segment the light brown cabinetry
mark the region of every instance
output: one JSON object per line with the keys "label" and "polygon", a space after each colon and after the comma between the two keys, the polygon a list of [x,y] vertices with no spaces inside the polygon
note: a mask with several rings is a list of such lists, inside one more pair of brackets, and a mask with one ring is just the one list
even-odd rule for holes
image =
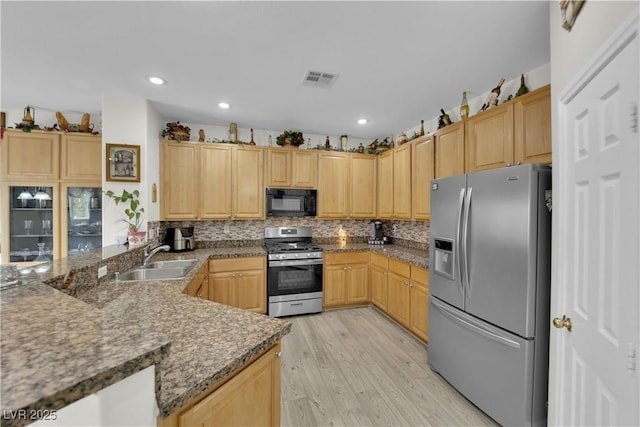
{"label": "light brown cabinetry", "polygon": [[463,122],[459,122],[439,130],[434,134],[435,148],[435,178],[439,178],[461,174],[465,173],[464,146],[464,129]]}
{"label": "light brown cabinetry", "polygon": [[396,219],[411,219],[411,144],[404,144],[394,150],[393,175],[393,200],[394,212],[393,217]]}
{"label": "light brown cabinetry", "polygon": [[89,181],[101,188],[102,176],[102,140],[101,136],[79,133],[70,133],[61,135],[61,153],[60,157],[61,165],[61,179],[65,180],[82,181]]}
{"label": "light brown cabinetry", "polygon": [[470,118],[466,123],[465,158],[466,162],[465,171],[470,172],[499,168],[513,165],[513,104],[509,103],[498,106]]}
{"label": "light brown cabinetry", "polygon": [[549,85],[518,98],[514,101],[514,163],[552,163],[551,122],[551,110],[550,87]]}
{"label": "light brown cabinetry", "polygon": [[377,217],[381,219],[389,219],[393,217],[394,209],[394,150],[388,150],[377,157],[377,167],[378,171],[377,178]]}
{"label": "light brown cabinetry", "polygon": [[5,130],[2,140],[2,148],[0,152],[1,168],[0,174],[3,179],[10,180],[58,180],[60,176],[59,154],[60,150],[60,134],[51,132],[24,132],[16,130]]}
{"label": "light brown cabinetry", "polygon": [[388,257],[375,253],[370,253],[370,290],[371,302],[382,311],[387,312],[388,292]]}
{"label": "light brown cabinetry", "polygon": [[349,157],[350,164],[349,173],[350,212],[349,213],[351,218],[376,218],[376,159],[373,155],[359,154],[350,154]]}
{"label": "light brown cabinetry", "polygon": [[187,295],[207,300],[209,299],[209,284],[208,267],[209,263],[205,262],[201,268],[198,271],[192,280],[183,291]]}
{"label": "light brown cabinetry", "polygon": [[412,219],[419,220],[426,220],[430,219],[430,195],[431,193],[430,184],[434,177],[434,137],[430,135],[417,138],[411,142],[411,205]]}
{"label": "light brown cabinetry", "polygon": [[264,314],[266,310],[266,262],[265,257],[241,257],[237,258],[214,259],[209,261],[209,299],[216,302]]}
{"label": "light brown cabinetry", "polygon": [[280,426],[281,384],[281,344],[279,343],[221,385],[217,385],[164,419],[158,419],[157,427],[202,426]]}
{"label": "light brown cabinetry", "polygon": [[410,272],[410,311],[409,330],[425,342],[428,340],[428,320],[429,298],[429,271],[426,269],[411,265]]}
{"label": "light brown cabinetry", "polygon": [[329,253],[325,254],[323,270],[323,280],[324,284],[323,295],[323,303],[324,307],[333,307],[365,303],[369,301],[369,256],[367,252],[350,252],[346,253]]}
{"label": "light brown cabinetry", "polygon": [[318,197],[317,216],[321,218],[347,218],[349,207],[349,157],[347,153],[339,152],[321,152],[318,157]]}
{"label": "light brown cabinetry", "polygon": [[160,207],[161,219],[168,220],[203,219],[264,219],[264,170],[263,149],[219,144],[207,144],[161,141],[161,171],[161,194]]}
{"label": "light brown cabinetry", "polygon": [[266,186],[276,188],[286,187],[303,188],[317,188],[318,158],[316,151],[295,149],[279,148],[270,148],[266,150]]}
{"label": "light brown cabinetry", "polygon": [[410,279],[410,265],[393,259],[389,259],[388,290],[388,302],[387,313],[405,328],[409,328],[410,318],[410,293],[409,289]]}

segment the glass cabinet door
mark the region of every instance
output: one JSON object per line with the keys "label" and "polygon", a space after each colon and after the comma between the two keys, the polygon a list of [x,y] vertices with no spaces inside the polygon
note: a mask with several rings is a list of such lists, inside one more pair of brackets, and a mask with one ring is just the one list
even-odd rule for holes
{"label": "glass cabinet door", "polygon": [[66,187],[67,196],[67,248],[68,256],[72,256],[77,253],[88,251],[102,247],[102,232],[101,187],[86,187],[76,186],[74,187]]}
{"label": "glass cabinet door", "polygon": [[9,223],[10,262],[49,261],[53,259],[54,251],[54,220],[53,213],[54,187],[12,186],[9,190],[10,202]]}

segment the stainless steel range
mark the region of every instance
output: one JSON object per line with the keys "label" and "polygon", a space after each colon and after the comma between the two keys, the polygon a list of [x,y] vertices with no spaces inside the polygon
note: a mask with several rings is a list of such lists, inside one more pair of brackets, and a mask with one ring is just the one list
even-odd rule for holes
{"label": "stainless steel range", "polygon": [[275,317],[322,312],[323,289],[322,285],[323,275],[323,249],[312,243],[312,228],[307,226],[297,227],[266,227],[264,243],[268,256],[267,283],[268,309],[268,316]]}

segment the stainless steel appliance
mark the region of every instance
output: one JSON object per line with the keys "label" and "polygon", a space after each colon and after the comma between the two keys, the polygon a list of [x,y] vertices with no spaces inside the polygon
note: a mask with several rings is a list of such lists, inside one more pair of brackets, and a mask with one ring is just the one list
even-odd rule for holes
{"label": "stainless steel appliance", "polygon": [[166,231],[164,243],[169,245],[171,251],[174,252],[190,251],[195,249],[194,227],[168,227]]}
{"label": "stainless steel appliance", "polygon": [[317,190],[311,189],[290,189],[266,188],[266,208],[267,216],[316,216],[316,212]]}
{"label": "stainless steel appliance", "polygon": [[549,325],[551,216],[545,204],[551,192],[551,169],[545,165],[524,165],[433,180],[431,186],[430,260],[430,289],[428,361],[431,367],[482,410],[502,425],[546,425]]}
{"label": "stainless steel appliance", "polygon": [[312,242],[312,228],[305,226],[296,227],[266,227],[264,243],[268,256],[267,281],[268,316],[275,317],[322,312],[323,285],[323,250]]}
{"label": "stainless steel appliance", "polygon": [[374,244],[372,245],[382,244],[386,244],[391,243],[390,239],[384,235],[383,224],[382,220],[371,220],[370,223],[370,235],[368,240],[368,244]]}

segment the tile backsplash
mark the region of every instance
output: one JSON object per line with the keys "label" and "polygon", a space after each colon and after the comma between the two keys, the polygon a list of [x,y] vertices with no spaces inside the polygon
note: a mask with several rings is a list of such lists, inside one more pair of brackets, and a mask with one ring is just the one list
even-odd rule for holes
{"label": "tile backsplash", "polygon": [[[182,227],[193,226],[197,244],[201,247],[212,246],[223,242],[227,244],[231,241],[248,244],[260,244],[264,237],[264,228],[271,226],[311,226],[313,230],[313,238],[329,244],[333,239],[337,242],[339,229],[343,224],[347,232],[347,241],[365,243],[370,234],[370,220],[325,220],[302,217],[274,217],[263,220],[223,221],[163,221],[159,222],[160,237],[161,241],[167,227]],[[429,234],[429,222],[396,221],[384,221],[383,227],[385,235],[392,237],[395,244],[422,249],[427,249]]]}

